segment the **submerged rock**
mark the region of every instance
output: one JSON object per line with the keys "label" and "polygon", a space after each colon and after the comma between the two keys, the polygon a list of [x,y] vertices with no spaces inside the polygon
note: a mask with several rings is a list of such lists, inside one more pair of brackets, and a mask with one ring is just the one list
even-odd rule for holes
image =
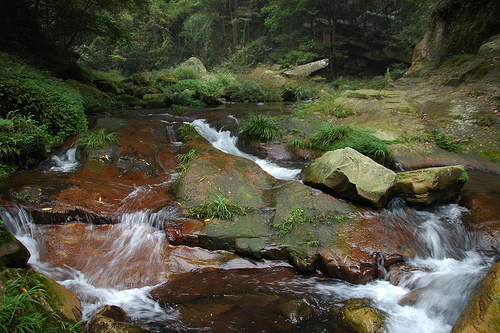
{"label": "submerged rock", "polygon": [[500,332],[500,263],[498,263],[491,268],[483,282],[462,313],[452,330],[451,333]]}
{"label": "submerged rock", "polygon": [[104,308],[94,315],[89,323],[88,328],[88,332],[93,333],[140,333],[145,331],[128,323],[132,320],[127,316],[124,310],[117,306],[109,305]]}
{"label": "submerged rock", "polygon": [[367,299],[349,299],[338,311],[347,325],[357,333],[376,333],[383,332],[386,314],[381,311],[370,307]]}
{"label": "submerged rock", "polygon": [[396,174],[392,171],[379,164],[351,148],[346,148],[328,152],[306,167],[302,173],[302,179],[305,184],[323,189],[327,191],[348,199],[365,203],[377,207],[383,207],[391,195],[396,179]]}
{"label": "submerged rock", "polygon": [[401,196],[407,203],[414,204],[430,205],[437,202],[450,202],[458,198],[460,192],[468,179],[467,173],[461,164],[456,166],[452,166],[429,168],[399,173],[397,176],[396,189],[396,195]]}

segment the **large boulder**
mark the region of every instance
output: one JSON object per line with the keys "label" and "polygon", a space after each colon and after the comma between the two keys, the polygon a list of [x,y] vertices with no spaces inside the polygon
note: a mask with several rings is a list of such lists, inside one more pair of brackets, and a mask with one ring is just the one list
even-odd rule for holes
{"label": "large boulder", "polygon": [[307,77],[313,73],[328,66],[329,64],[329,59],[324,59],[306,64],[299,66],[296,67],[285,72],[285,75],[291,77]]}
{"label": "large boulder", "polygon": [[202,74],[206,74],[208,72],[202,61],[198,58],[196,57],[192,57],[188,59],[183,63],[182,62],[181,66],[190,68]]}
{"label": "large boulder", "polygon": [[462,165],[428,168],[399,173],[397,176],[396,189],[396,195],[401,196],[407,203],[414,204],[429,205],[438,202],[449,202],[457,199],[461,190],[468,179],[468,175]]}
{"label": "large boulder", "polygon": [[306,167],[302,173],[302,179],[305,184],[322,189],[345,198],[378,207],[383,207],[391,195],[393,187],[396,181],[396,175],[397,174],[351,148],[346,148],[328,152]]}
{"label": "large boulder", "polygon": [[483,282],[462,313],[452,330],[453,333],[500,332],[500,299],[498,295],[500,295],[500,263],[497,263],[491,268]]}

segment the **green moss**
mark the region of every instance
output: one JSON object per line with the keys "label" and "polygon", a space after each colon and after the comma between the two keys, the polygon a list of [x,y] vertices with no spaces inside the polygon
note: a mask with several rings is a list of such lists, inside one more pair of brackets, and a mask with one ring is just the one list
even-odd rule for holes
{"label": "green moss", "polygon": [[495,163],[499,162],[500,160],[500,150],[496,149],[489,148],[485,150],[481,152],[480,151],[480,155],[488,159],[490,162]]}
{"label": "green moss", "polygon": [[464,183],[468,181],[469,179],[469,177],[466,171],[464,170],[461,174],[457,179],[457,182],[464,182]]}

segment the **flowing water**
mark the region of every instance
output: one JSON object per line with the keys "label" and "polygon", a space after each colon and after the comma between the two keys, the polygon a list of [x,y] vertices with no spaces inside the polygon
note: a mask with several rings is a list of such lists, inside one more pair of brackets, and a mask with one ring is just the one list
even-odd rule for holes
{"label": "flowing water", "polygon": [[[397,230],[410,230],[414,238],[416,256],[407,263],[415,268],[404,274],[396,286],[385,280],[377,280],[365,285],[354,285],[317,274],[296,274],[288,263],[277,261],[250,261],[224,251],[209,251],[198,248],[168,245],[161,221],[176,217],[175,209],[167,208],[157,212],[124,210],[117,225],[97,225],[78,223],[66,225],[36,225],[32,217],[22,208],[13,204],[0,208],[0,217],[11,231],[24,243],[31,253],[30,265],[75,292],[82,301],[84,320],[89,320],[94,312],[104,305],[118,305],[142,328],[151,332],[350,332],[340,325],[330,309],[351,298],[366,298],[371,300],[373,306],[388,313],[385,330],[390,333],[413,332],[449,332],[476,286],[484,277],[493,260],[475,251],[476,240],[463,226],[462,219],[467,210],[454,204],[440,206],[427,210],[419,211],[395,201],[378,213]],[[227,131],[213,129],[205,120],[195,120],[192,124],[215,147],[228,153],[253,160],[273,176],[283,179],[294,179],[300,170],[283,168],[240,151],[236,146],[236,139]],[[76,150],[54,159],[50,171],[70,172],[77,162],[74,156]],[[304,314],[282,311],[290,301],[307,304],[313,312]],[[131,201],[141,189],[136,189],[130,193]],[[171,140],[178,144],[172,134]]]}

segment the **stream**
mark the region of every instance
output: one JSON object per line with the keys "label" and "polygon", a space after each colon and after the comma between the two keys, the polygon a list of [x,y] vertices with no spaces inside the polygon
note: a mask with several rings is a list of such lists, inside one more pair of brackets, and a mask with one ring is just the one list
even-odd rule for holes
{"label": "stream", "polygon": [[[385,331],[389,333],[422,332],[446,333],[450,331],[476,287],[482,281],[494,260],[477,251],[477,238],[465,229],[462,221],[468,210],[456,204],[441,205],[424,210],[416,210],[395,199],[385,208],[376,213],[396,227],[402,225],[413,230],[417,253],[408,263],[417,268],[402,277],[396,286],[385,279],[379,279],[364,285],[356,285],[327,277],[319,273],[299,274],[285,261],[249,260],[225,251],[210,251],[195,247],[168,245],[162,221],[175,217],[176,211],[169,207],[157,211],[124,209],[117,224],[72,223],[67,225],[41,225],[22,207],[12,203],[0,207],[0,218],[31,253],[30,266],[75,292],[82,302],[84,320],[88,321],[96,311],[106,305],[116,305],[122,308],[136,324],[148,332],[352,332],[337,320],[333,308],[352,298],[368,298],[374,307],[387,313]],[[301,169],[283,167],[240,151],[230,130],[217,129],[210,124],[210,120],[178,117],[164,112],[166,124],[191,123],[216,149],[252,160],[275,178],[294,181]],[[63,175],[77,171],[80,164],[76,148],[71,148],[45,162],[43,172]],[[303,302],[313,311],[303,313],[283,311],[290,302]],[[236,122],[240,111],[231,112],[226,106],[218,113],[225,123]],[[146,188],[132,188],[122,207],[131,207],[128,201],[148,193]],[[169,132],[172,148],[181,146],[173,132]],[[161,302],[150,295],[153,290],[162,290]],[[470,179],[474,187],[482,186]],[[155,112],[155,116],[162,116],[162,112]]]}

